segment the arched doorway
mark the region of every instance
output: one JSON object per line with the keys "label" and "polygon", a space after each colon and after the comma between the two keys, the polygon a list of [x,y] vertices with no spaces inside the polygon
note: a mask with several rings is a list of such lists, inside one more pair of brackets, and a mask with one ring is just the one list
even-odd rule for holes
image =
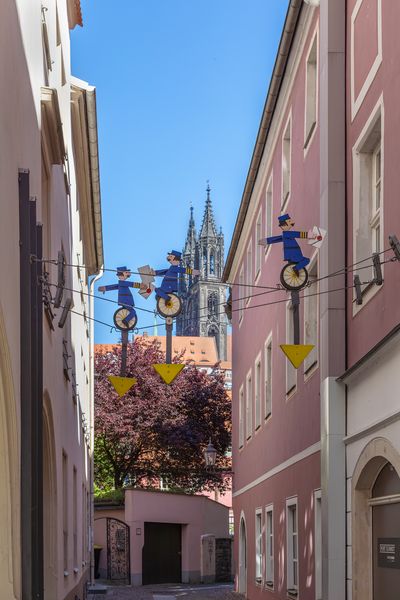
{"label": "arched doorway", "polygon": [[20,500],[19,495],[20,485],[19,450],[17,430],[16,401],[13,386],[13,378],[8,343],[1,308],[0,309],[0,477],[1,481],[0,492],[0,529],[2,537],[2,552],[0,552],[0,566],[1,596],[5,598],[20,598],[20,591],[21,566],[20,561]]}
{"label": "arched doorway", "polygon": [[369,503],[372,509],[372,513],[373,589],[373,600],[397,600],[399,596],[400,584],[400,479],[395,469],[391,463],[387,462],[381,470],[372,489],[372,496]]}
{"label": "arched doorway", "polygon": [[400,587],[400,456],[389,441],[383,438],[377,438],[369,443],[361,454],[353,474],[352,515],[352,534],[353,542],[352,555],[353,577],[353,600],[397,600]]}
{"label": "arched doorway", "polygon": [[44,596],[45,600],[52,600],[57,597],[57,499],[56,476],[56,469],[55,465],[56,457],[53,422],[50,398],[45,391],[43,402],[43,513],[45,516],[43,523],[44,559]]}
{"label": "arched doorway", "polygon": [[246,594],[247,584],[247,549],[246,530],[246,526],[244,516],[243,514],[240,521],[239,536],[239,567],[238,590],[239,593]]}

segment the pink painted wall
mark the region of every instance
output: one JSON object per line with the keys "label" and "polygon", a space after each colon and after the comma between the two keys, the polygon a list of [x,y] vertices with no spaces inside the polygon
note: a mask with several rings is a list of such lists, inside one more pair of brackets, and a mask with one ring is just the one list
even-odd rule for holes
{"label": "pink painted wall", "polygon": [[[244,310],[243,320],[239,324],[238,298],[248,295],[243,288],[233,285],[233,467],[234,471],[233,504],[235,519],[235,563],[238,567],[239,528],[241,511],[246,515],[248,550],[247,597],[251,599],[261,597],[286,598],[286,575],[278,572],[278,563],[283,568],[286,543],[285,520],[278,521],[278,515],[283,511],[287,497],[297,494],[299,505],[299,552],[302,556],[300,563],[300,598],[313,599],[313,561],[310,536],[313,525],[311,518],[314,491],[320,487],[320,462],[318,453],[268,479],[264,483],[256,484],[257,479],[304,450],[320,441],[320,379],[318,366],[305,376],[303,367],[298,368],[296,392],[286,398],[286,359],[278,344],[286,343],[286,303],[291,296],[283,291],[252,288],[252,294],[262,294],[251,299]],[[273,178],[273,220],[272,235],[280,235],[277,218],[281,211],[282,167],[282,138],[289,114],[292,118],[291,191],[289,203],[285,209],[296,222],[296,230],[307,230],[320,223],[319,114],[315,133],[306,153],[304,149],[304,129],[306,57],[318,23],[318,10],[310,23],[298,69],[293,75],[292,86],[286,107],[276,111],[274,121],[282,118],[274,145],[262,162],[257,181],[264,181],[255,199],[257,204],[247,238],[240,241],[239,263],[234,282],[239,283],[240,265],[245,264],[248,244],[252,243],[253,265],[257,249],[256,228],[257,216],[262,209],[263,232],[266,230],[266,189],[271,173]],[[262,411],[260,428],[254,432],[254,399],[253,404],[253,435],[239,450],[239,390],[242,384],[246,395],[246,376],[251,368],[254,389],[256,357],[262,352],[262,379],[264,383],[264,344],[272,332],[272,415],[266,421],[264,413],[264,389],[261,396]],[[265,524],[265,505],[274,502],[276,535],[275,540],[276,580],[280,582],[272,593],[255,585],[255,510],[263,506],[263,528]],[[262,259],[261,273],[256,285],[276,288],[283,263],[283,245],[277,244],[271,247]],[[302,344],[304,332],[303,302],[300,311],[300,331]],[[312,256],[311,246],[299,241],[305,256]],[[246,491],[240,491],[246,486],[253,486]],[[268,303],[272,305],[253,308]]]}
{"label": "pink painted wall", "polygon": [[[314,572],[315,558],[315,507],[314,490],[320,487],[319,476],[320,453],[318,452],[308,458],[280,473],[248,492],[234,499],[235,524],[236,538],[238,542],[240,521],[243,514],[246,524],[247,540],[247,582],[247,597],[255,600],[263,598],[286,598],[287,581],[286,538],[286,499],[297,495],[298,525],[299,588],[299,597],[305,600],[315,600],[315,576]],[[255,554],[255,508],[263,508],[263,525],[265,521],[265,509],[266,505],[273,505],[273,518],[275,545],[274,566],[274,591],[267,590],[262,584],[255,584],[256,571]],[[235,564],[239,565],[238,548],[238,543],[235,543],[235,553],[234,558]],[[263,559],[265,562],[265,533],[263,539]]]}
{"label": "pink painted wall", "polygon": [[[141,585],[142,579],[142,550],[144,543],[144,522],[174,523],[182,525],[182,581],[195,583],[200,581],[200,544],[201,536],[205,534],[212,534],[219,538],[228,537],[228,508],[203,496],[191,496],[170,493],[128,489],[125,493],[125,511],[117,510],[96,509],[95,520],[95,532],[94,543],[106,547],[104,521],[98,521],[98,517],[115,517],[121,519],[131,527],[131,579],[133,585]],[[106,570],[106,560],[104,551],[100,567]]]}
{"label": "pink painted wall", "polygon": [[[384,113],[383,176],[383,202],[384,248],[389,248],[388,235],[394,233],[400,237],[400,204],[398,200],[400,185],[400,170],[398,164],[398,143],[400,132],[400,113],[399,109],[400,87],[400,80],[397,57],[400,56],[400,37],[398,33],[398,23],[400,19],[400,4],[396,2],[386,2],[382,1],[382,62],[353,121],[351,117],[351,100],[349,95],[347,101],[347,145],[348,149],[347,164],[348,179],[347,183],[348,221],[347,233],[348,237],[348,264],[353,264],[353,245],[353,160],[351,151],[381,95],[383,95]],[[400,304],[398,300],[400,289],[399,264],[390,262],[384,265],[384,284],[374,297],[364,305],[357,314],[353,317],[353,291],[349,288],[347,296],[348,318],[348,368],[357,361],[400,321]],[[370,27],[376,28],[376,23],[375,10],[369,7],[377,3],[364,0],[365,10],[360,11],[358,26],[368,44],[356,48],[354,59],[355,72],[365,74],[365,48],[376,35],[375,31],[370,31]],[[351,82],[350,30],[351,14],[355,5],[355,0],[351,0],[348,4],[347,82],[349,87]],[[348,286],[352,286],[353,273],[348,275]],[[391,250],[384,255],[385,259],[393,257]]]}

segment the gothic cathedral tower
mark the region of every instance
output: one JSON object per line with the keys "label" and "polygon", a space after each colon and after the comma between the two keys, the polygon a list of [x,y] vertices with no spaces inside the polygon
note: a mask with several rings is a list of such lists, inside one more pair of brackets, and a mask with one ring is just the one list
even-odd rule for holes
{"label": "gothic cathedral tower", "polygon": [[226,360],[227,354],[227,319],[224,308],[226,300],[226,285],[221,282],[224,265],[224,237],[221,230],[217,233],[210,196],[210,187],[207,185],[207,196],[202,226],[197,237],[193,215],[193,207],[191,210],[185,246],[182,255],[182,265],[200,270],[202,275],[193,278],[189,277],[187,282],[182,280],[180,286],[180,293],[184,303],[183,311],[176,321],[176,336],[215,336],[219,359]]}

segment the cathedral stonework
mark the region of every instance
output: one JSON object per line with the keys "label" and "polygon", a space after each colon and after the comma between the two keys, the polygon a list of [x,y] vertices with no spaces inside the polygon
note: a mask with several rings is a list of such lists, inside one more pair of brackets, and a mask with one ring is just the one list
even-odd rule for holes
{"label": "cathedral stonework", "polygon": [[206,336],[215,337],[219,359],[226,360],[227,356],[227,329],[228,323],[224,307],[226,300],[226,292],[227,286],[221,282],[224,265],[224,237],[221,229],[217,232],[210,196],[210,188],[208,185],[206,203],[202,225],[198,236],[196,231],[192,207],[191,209],[186,242],[182,254],[182,262],[184,266],[200,270],[200,276],[180,280],[180,294],[184,303],[182,312],[176,319],[176,336]]}

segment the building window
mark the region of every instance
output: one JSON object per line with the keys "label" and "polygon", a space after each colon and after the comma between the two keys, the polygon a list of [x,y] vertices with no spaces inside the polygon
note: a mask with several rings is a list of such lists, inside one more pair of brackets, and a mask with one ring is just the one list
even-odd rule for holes
{"label": "building window", "polygon": [[250,296],[252,292],[253,277],[252,260],[252,242],[250,242],[250,243],[247,250],[247,255],[246,276],[247,282],[246,293],[246,302],[247,304],[250,300]]}
{"label": "building window", "polygon": [[282,213],[286,207],[289,200],[291,188],[291,116],[287,123],[284,134],[282,140],[282,196],[281,207]]}
{"label": "building window", "polygon": [[[287,358],[286,361],[286,394],[287,396],[291,394],[295,391],[297,382],[297,370],[293,366]],[[291,301],[289,301],[286,306],[286,344],[294,344],[294,334],[293,313],[293,309]]]}
{"label": "building window", "polygon": [[63,450],[62,457],[62,481],[63,515],[63,556],[64,574],[68,576],[68,459],[66,454]]}
{"label": "building window", "polygon": [[322,600],[322,552],[321,511],[321,491],[319,490],[314,493],[315,505],[315,575],[315,600]]}
{"label": "building window", "polygon": [[239,298],[239,302],[238,300],[239,308],[239,321],[240,323],[243,318],[244,310],[244,296],[246,295],[246,291],[247,287],[245,285],[244,268],[242,264],[239,275],[239,292],[238,290]]}
{"label": "building window", "polygon": [[287,589],[288,593],[294,596],[297,596],[298,590],[298,527],[297,504],[297,499],[294,498],[287,501],[286,511],[287,523]]}
{"label": "building window", "polygon": [[253,418],[252,411],[252,405],[253,401],[252,394],[252,377],[251,370],[247,377],[246,382],[246,438],[249,439],[252,435],[253,426],[252,422]]}
{"label": "building window", "polygon": [[265,386],[264,384],[265,392],[265,420],[271,415],[272,411],[272,337],[270,336],[265,344],[264,353],[265,351],[264,360],[264,372]]}
{"label": "building window", "polygon": [[261,394],[262,386],[261,363],[261,354],[257,358],[255,366],[255,429],[258,429],[261,425]]}
{"label": "building window", "polygon": [[318,296],[319,287],[317,282],[318,276],[318,267],[317,258],[311,262],[311,265],[308,270],[309,272],[309,281],[312,285],[309,289],[310,291],[304,297],[304,343],[307,344],[314,345],[313,349],[308,355],[304,361],[304,372],[307,373],[318,363],[318,322],[319,318],[318,311],[319,311]]}
{"label": "building window", "polygon": [[256,280],[259,275],[261,270],[261,266],[263,253],[263,247],[257,242],[262,239],[262,214],[261,210],[257,218],[255,235],[256,249],[255,251],[256,253],[255,276]]}
{"label": "building window", "polygon": [[244,420],[244,412],[245,408],[244,403],[244,391],[243,386],[241,386],[239,392],[239,448],[242,448],[244,444],[244,433],[245,429]]}
{"label": "building window", "polygon": [[[272,174],[267,185],[266,194],[265,217],[265,237],[271,237],[272,235],[273,206],[273,185]],[[270,246],[267,245],[265,248],[265,253],[267,253]]]}
{"label": "building window", "polygon": [[[375,252],[381,252],[383,245],[383,230],[382,223],[384,172],[382,135],[383,117],[383,108],[381,103],[370,118],[353,149],[353,229],[354,233],[353,244],[353,262],[357,262],[369,257]],[[365,269],[359,273],[362,281],[366,278]]]}
{"label": "building window", "polygon": [[260,584],[262,583],[262,510],[257,508],[255,518],[255,558],[256,556],[255,567],[256,565],[255,574],[256,582]]}
{"label": "building window", "polygon": [[214,275],[215,273],[215,258],[214,251],[211,251],[210,258],[210,274]]}
{"label": "building window", "polygon": [[274,538],[273,515],[273,507],[269,505],[266,509],[266,573],[266,586],[270,588],[274,588]]}
{"label": "building window", "polygon": [[317,56],[318,49],[317,46],[317,34],[315,34],[306,62],[306,85],[305,108],[305,132],[304,147],[307,147],[312,137],[316,127],[317,121],[317,95],[318,79]]}
{"label": "building window", "polygon": [[74,465],[73,472],[73,560],[74,568],[76,568],[78,564],[78,536],[77,515],[77,509],[78,511],[77,504],[78,500],[77,495],[77,470]]}

